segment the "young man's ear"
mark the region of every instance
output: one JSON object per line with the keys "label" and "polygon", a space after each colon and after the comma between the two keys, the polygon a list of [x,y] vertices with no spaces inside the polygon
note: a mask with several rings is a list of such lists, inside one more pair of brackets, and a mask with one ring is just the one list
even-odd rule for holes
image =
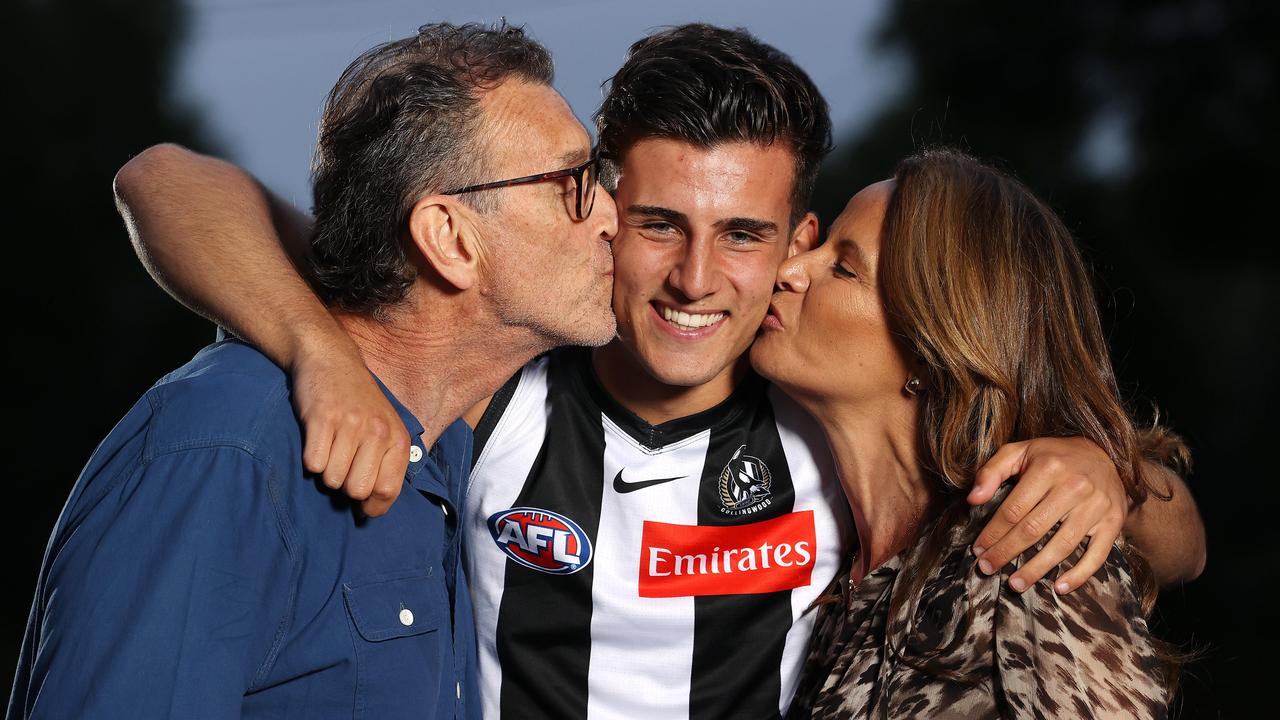
{"label": "young man's ear", "polygon": [[474,226],[469,220],[468,208],[451,196],[429,195],[419,199],[411,210],[408,226],[411,241],[425,264],[431,266],[443,281],[458,290],[468,290],[479,280],[481,260]]}
{"label": "young man's ear", "polygon": [[816,247],[819,235],[819,225],[817,217],[813,212],[808,212],[797,224],[792,234],[788,251],[788,258],[812,249]]}

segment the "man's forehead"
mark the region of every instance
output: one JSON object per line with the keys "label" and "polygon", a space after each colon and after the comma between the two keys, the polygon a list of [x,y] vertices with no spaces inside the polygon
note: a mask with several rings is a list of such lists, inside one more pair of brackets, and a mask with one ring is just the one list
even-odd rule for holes
{"label": "man's forehead", "polygon": [[559,93],[549,86],[517,81],[509,81],[486,93],[481,102],[484,110],[483,120],[495,157],[505,159],[514,172],[529,174],[559,169],[583,163],[590,156],[590,137]]}
{"label": "man's forehead", "polygon": [[629,204],[667,207],[691,217],[698,215],[713,223],[719,216],[768,217],[789,215],[794,164],[791,152],[785,145],[766,146],[747,142],[722,143],[709,147],[701,147],[678,140],[662,138],[646,138],[631,145],[622,157],[618,187],[620,197],[625,196]]}

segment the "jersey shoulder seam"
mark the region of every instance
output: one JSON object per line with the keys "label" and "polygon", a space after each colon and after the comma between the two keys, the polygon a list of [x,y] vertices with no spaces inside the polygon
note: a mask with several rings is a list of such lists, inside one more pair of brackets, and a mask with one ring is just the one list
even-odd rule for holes
{"label": "jersey shoulder seam", "polygon": [[[546,374],[546,365],[549,361],[549,357],[545,355],[527,364],[504,385],[504,389],[510,385],[513,389],[500,407],[487,409],[482,424],[490,418],[490,409],[498,414],[496,420],[492,421],[491,431],[483,438],[476,439],[484,444],[477,446],[481,448],[476,454],[468,481],[468,485],[481,471],[482,466],[491,454],[491,449],[497,440],[502,436],[513,421],[512,407],[518,407],[532,389],[534,382],[532,372],[537,370],[545,380]],[[495,394],[495,401],[499,400],[498,394]]]}

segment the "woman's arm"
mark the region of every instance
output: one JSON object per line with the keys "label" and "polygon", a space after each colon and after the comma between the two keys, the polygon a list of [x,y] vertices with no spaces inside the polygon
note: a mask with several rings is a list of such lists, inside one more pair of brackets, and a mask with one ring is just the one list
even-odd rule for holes
{"label": "woman's arm", "polygon": [[257,181],[235,165],[167,143],[147,149],[120,169],[114,183],[116,199],[137,254],[149,273],[167,292],[189,308],[217,322],[258,347],[292,376],[294,403],[305,430],[304,466],[322,476],[325,484],[363,502],[364,511],[372,516],[385,512],[398,495],[408,461],[409,437],[400,419],[373,380],[353,343],[296,270],[307,253],[311,221],[305,214],[270,194]]}

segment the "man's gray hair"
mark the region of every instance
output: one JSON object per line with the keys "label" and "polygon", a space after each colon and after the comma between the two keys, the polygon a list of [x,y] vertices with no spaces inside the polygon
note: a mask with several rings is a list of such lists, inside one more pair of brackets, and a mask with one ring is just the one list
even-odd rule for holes
{"label": "man's gray hair", "polygon": [[[478,177],[489,164],[479,104],[482,93],[512,78],[550,86],[554,75],[550,53],[520,28],[501,22],[495,25],[441,23],[422,26],[415,36],[377,46],[361,55],[343,73],[326,100],[313,167],[315,231],[308,275],[318,295],[330,306],[357,313],[375,313],[403,300],[416,275],[405,249],[408,214],[421,195],[491,179]],[[484,212],[494,209],[495,192],[463,199]]]}

